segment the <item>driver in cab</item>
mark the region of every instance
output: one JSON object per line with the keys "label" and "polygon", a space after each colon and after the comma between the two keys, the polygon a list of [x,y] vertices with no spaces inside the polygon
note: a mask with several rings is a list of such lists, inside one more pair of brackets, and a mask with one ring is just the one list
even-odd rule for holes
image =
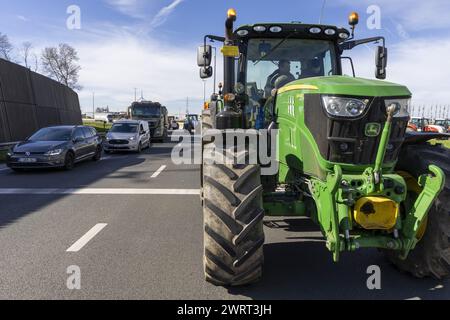
{"label": "driver in cab", "polygon": [[287,79],[286,83],[291,82],[296,80],[294,76],[294,75],[291,74],[290,69],[291,71],[291,66],[290,61],[286,60],[280,60],[278,65],[278,69],[276,70],[268,77],[267,82],[265,88],[265,97],[267,98],[271,96],[271,92],[275,87],[275,83],[278,78],[282,76],[286,76],[288,78]]}

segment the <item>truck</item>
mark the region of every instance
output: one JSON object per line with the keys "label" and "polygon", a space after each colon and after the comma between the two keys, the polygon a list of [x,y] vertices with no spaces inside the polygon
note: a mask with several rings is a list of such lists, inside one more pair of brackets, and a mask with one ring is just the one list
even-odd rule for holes
{"label": "truck", "polygon": [[150,130],[152,141],[160,142],[164,142],[168,135],[168,131],[169,125],[167,108],[163,106],[158,102],[146,101],[140,101],[138,102],[133,102],[131,106],[128,109],[128,118],[131,120],[143,120],[148,122]]}
{"label": "truck", "polygon": [[[258,23],[234,27],[237,16],[236,10],[229,9],[225,24],[225,36],[206,35],[198,51],[197,60],[202,80],[211,77],[215,71],[211,66],[212,49],[207,40],[222,43],[224,78],[222,92],[213,95],[202,113],[202,131],[201,200],[203,209],[204,237],[203,259],[205,279],[217,286],[241,286],[257,282],[263,275],[265,234],[264,220],[266,216],[285,217],[308,217],[317,224],[334,261],[339,262],[344,253],[373,248],[379,249],[394,266],[416,277],[444,278],[450,273],[450,217],[448,206],[450,199],[450,149],[428,144],[429,139],[449,136],[443,133],[407,132],[412,94],[406,86],[385,81],[388,52],[384,37],[354,39],[359,17],[355,11],[349,17],[350,29],[321,24],[287,23]],[[355,46],[378,42],[376,50],[375,79],[366,79],[343,75],[342,61]],[[266,170],[267,163],[261,155],[275,153],[275,170]],[[243,132],[248,136],[239,143],[233,133]],[[277,147],[271,148],[272,143],[255,143],[270,137]]]}

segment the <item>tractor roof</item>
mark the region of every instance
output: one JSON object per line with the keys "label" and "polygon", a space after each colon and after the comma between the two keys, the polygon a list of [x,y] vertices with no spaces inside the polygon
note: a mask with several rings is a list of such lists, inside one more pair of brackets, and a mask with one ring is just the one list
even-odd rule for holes
{"label": "tractor roof", "polygon": [[235,33],[240,39],[257,38],[283,38],[289,35],[293,38],[297,38],[316,39],[342,42],[350,37],[350,33],[347,29],[329,25],[311,24],[305,24],[297,22],[293,22],[291,23],[259,23],[251,25],[244,25],[236,29]]}

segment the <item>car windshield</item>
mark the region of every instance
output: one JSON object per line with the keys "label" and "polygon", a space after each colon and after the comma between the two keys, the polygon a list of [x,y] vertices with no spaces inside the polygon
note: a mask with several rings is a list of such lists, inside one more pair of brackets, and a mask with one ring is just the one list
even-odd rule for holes
{"label": "car windshield", "polygon": [[28,140],[33,141],[69,141],[71,138],[72,132],[72,128],[45,128],[40,130],[30,137]]}
{"label": "car windshield", "polygon": [[132,116],[139,117],[159,117],[161,113],[161,107],[158,106],[153,104],[140,104],[142,105],[138,105],[132,106]]}
{"label": "car windshield", "polygon": [[329,76],[338,74],[335,49],[333,42],[322,40],[294,39],[251,39],[248,44],[247,53],[247,90],[250,97],[254,99],[261,98],[265,90],[266,97],[273,88],[277,78],[283,75],[287,77],[287,82],[311,77],[324,76]]}
{"label": "car windshield", "polygon": [[447,122],[446,120],[437,120],[436,119],[435,124],[441,126],[446,126]]}
{"label": "car windshield", "polygon": [[136,133],[138,130],[139,125],[138,124],[124,123],[122,124],[114,124],[111,129],[110,132],[115,133]]}

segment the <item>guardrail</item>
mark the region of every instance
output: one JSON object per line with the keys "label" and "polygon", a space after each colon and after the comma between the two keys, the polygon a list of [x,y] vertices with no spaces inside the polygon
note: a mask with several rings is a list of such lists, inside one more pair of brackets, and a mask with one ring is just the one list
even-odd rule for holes
{"label": "guardrail", "polygon": [[19,142],[9,142],[5,143],[0,143],[0,151],[4,151],[9,149],[11,147],[16,146],[14,145],[21,143]]}

